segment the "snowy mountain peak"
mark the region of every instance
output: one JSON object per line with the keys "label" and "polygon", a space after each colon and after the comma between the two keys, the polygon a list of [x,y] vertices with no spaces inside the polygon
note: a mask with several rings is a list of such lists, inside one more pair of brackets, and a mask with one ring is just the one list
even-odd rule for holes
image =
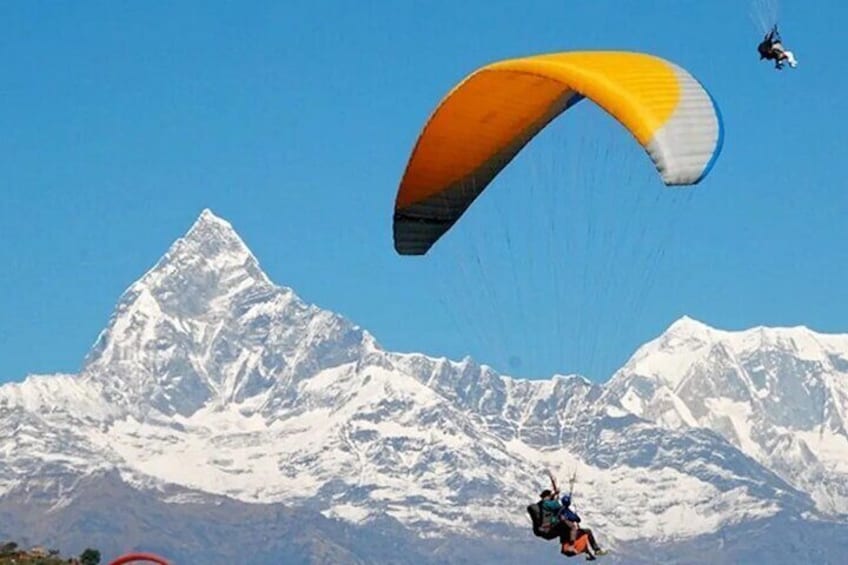
{"label": "snowy mountain peak", "polygon": [[714,330],[710,326],[687,315],[684,315],[671,324],[665,333],[683,333],[688,335],[699,334],[708,334]]}
{"label": "snowy mountain peak", "polygon": [[[304,303],[290,289],[273,285],[231,224],[205,209],[188,232],[174,243],[156,265],[128,289],[120,299],[107,328],[100,335],[84,366],[83,377],[104,382],[113,401],[127,406],[150,405],[165,413],[191,414],[212,400],[219,405],[260,394],[271,394],[270,389],[283,381],[328,364],[354,360],[361,350],[374,346],[373,341],[365,332],[339,316]],[[278,398],[290,393],[278,390]]]}
{"label": "snowy mountain peak", "polygon": [[689,347],[696,343],[704,343],[713,342],[723,334],[723,332],[715,329],[704,323],[687,316],[683,316],[671,324],[658,338],[643,347],[648,348],[652,345],[664,348],[675,347],[682,345]]}
{"label": "snowy mountain peak", "polygon": [[249,256],[255,260],[246,245],[229,222],[215,215],[209,208],[202,210],[200,215],[185,235],[175,243],[192,244],[198,246],[198,250],[203,251],[203,254],[210,257],[224,252],[228,254],[240,256]]}
{"label": "snowy mountain peak", "polygon": [[192,290],[185,288],[184,284],[193,284],[204,289],[215,288],[219,290],[228,283],[237,286],[248,284],[270,286],[271,282],[260,268],[258,262],[231,224],[215,215],[209,209],[205,209],[185,235],[177,240],[152,270],[147,273],[138,283],[150,287],[165,287],[175,284],[179,286],[179,291]]}
{"label": "snowy mountain peak", "polygon": [[227,221],[213,213],[210,208],[204,208],[192,228],[193,229],[199,225],[208,224],[216,224],[228,229],[233,230],[232,225]]}
{"label": "snowy mountain peak", "polygon": [[[711,429],[798,487],[813,493],[820,509],[829,512],[848,512],[848,487],[842,487],[836,477],[848,471],[848,379],[848,335],[817,333],[806,327],[756,327],[742,331],[721,331],[686,318],[678,321],[659,337],[638,350],[609,383],[606,393],[634,414],[673,429],[700,427]],[[835,480],[822,482],[820,478],[831,474]]]}

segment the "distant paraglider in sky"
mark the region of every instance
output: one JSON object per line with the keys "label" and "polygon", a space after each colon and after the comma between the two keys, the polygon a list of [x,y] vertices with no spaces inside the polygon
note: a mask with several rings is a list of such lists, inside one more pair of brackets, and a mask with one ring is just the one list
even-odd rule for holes
{"label": "distant paraglider in sky", "polygon": [[784,48],[778,29],[776,24],[765,36],[763,40],[758,46],[758,51],[761,59],[771,60],[775,61],[775,68],[781,71],[784,63],[788,63],[790,67],[795,68],[798,64],[793,52]]}
{"label": "distant paraglider in sky", "polygon": [[758,28],[762,35],[762,39],[757,48],[761,60],[771,60],[775,62],[775,69],[782,70],[784,62],[794,69],[797,65],[797,60],[793,52],[785,48],[778,27],[780,13],[778,0],[752,0],[750,13],[751,19]]}

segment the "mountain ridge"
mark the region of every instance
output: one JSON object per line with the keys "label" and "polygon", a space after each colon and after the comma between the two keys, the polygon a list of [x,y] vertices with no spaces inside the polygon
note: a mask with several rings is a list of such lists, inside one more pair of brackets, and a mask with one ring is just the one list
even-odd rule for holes
{"label": "mountain ridge", "polygon": [[[643,347],[604,385],[573,375],[534,380],[507,377],[469,358],[458,361],[384,350],[370,333],[346,318],[302,301],[292,289],[272,283],[231,225],[206,209],[183,238],[123,294],[78,375],[34,376],[0,387],[0,428],[8,438],[0,471],[0,501],[26,481],[62,484],[62,492],[90,473],[113,470],[136,489],[182,489],[245,502],[310,506],[330,517],[358,526],[387,517],[422,537],[499,535],[521,539],[528,527],[523,508],[543,486],[543,467],[564,474],[577,469],[580,510],[612,545],[647,539],[679,540],[708,535],[728,526],[781,515],[842,516],[848,503],[840,484],[848,472],[836,467],[847,409],[842,360],[848,368],[848,335],[809,340],[809,329],[796,334],[753,329],[770,339],[741,338],[684,316]],[[823,457],[810,450],[808,435],[816,423],[815,402],[772,402],[797,384],[791,375],[798,375],[831,411],[820,422],[834,453]],[[731,398],[773,417],[745,427]],[[489,506],[483,517],[466,500],[486,500]],[[759,358],[746,348],[752,343],[765,348]]]}

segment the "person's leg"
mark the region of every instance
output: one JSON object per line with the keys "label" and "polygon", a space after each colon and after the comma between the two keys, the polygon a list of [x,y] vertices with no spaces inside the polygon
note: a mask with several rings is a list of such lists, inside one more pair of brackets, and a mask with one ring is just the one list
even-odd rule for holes
{"label": "person's leg", "polygon": [[575,549],[579,555],[579,553],[587,553],[587,560],[592,560],[596,559],[593,549],[590,544],[589,536],[584,530],[578,530],[577,538],[574,544]]}
{"label": "person's leg", "polygon": [[797,61],[794,56],[794,54],[790,51],[785,51],[784,54],[785,59],[788,63],[793,68],[797,66]]}
{"label": "person's leg", "polygon": [[578,530],[578,535],[582,535],[584,534],[588,536],[588,540],[589,544],[594,551],[598,551],[600,549],[598,545],[591,529],[587,528],[582,528]]}
{"label": "person's leg", "polygon": [[569,545],[573,544],[575,538],[572,530],[568,522],[561,521],[556,523],[554,530],[559,536],[560,545]]}

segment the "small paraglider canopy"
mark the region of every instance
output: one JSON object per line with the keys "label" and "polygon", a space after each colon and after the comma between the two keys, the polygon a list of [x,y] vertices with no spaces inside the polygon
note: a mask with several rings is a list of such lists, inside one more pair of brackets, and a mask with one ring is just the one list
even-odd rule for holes
{"label": "small paraglider canopy", "polygon": [[110,562],[109,565],[123,565],[133,563],[152,563],[158,565],[171,565],[171,563],[164,558],[153,553],[141,552],[135,552],[122,555]]}

